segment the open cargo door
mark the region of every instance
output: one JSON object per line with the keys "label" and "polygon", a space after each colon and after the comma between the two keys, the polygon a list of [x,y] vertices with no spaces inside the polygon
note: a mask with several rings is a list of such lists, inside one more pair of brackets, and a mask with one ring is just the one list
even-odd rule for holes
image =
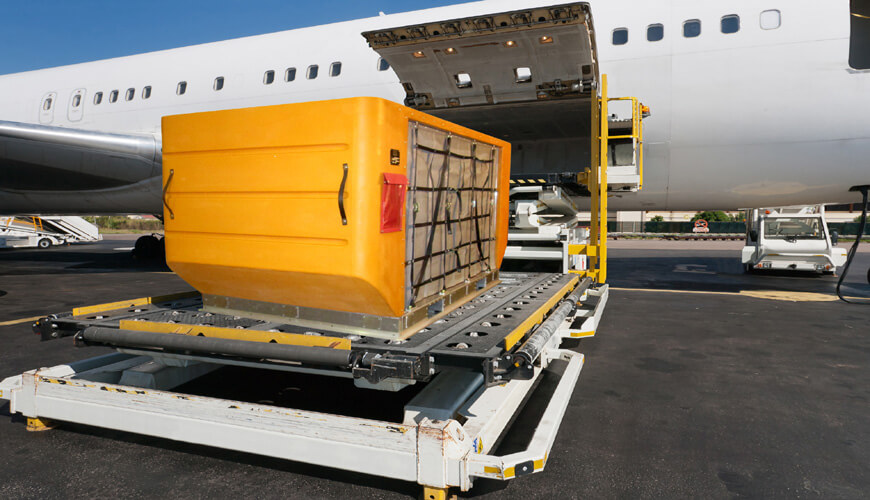
{"label": "open cargo door", "polygon": [[406,92],[406,105],[513,143],[512,178],[548,178],[551,182],[563,174],[571,178],[591,165],[591,107],[597,91],[599,76],[591,14],[588,3],[581,3],[535,8],[372,31],[363,34],[372,48],[388,61],[396,72]]}

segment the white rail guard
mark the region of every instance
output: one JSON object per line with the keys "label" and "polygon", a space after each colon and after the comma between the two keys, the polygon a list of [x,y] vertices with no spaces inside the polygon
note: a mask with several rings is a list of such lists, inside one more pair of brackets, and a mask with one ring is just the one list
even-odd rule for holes
{"label": "white rail guard", "polygon": [[456,420],[431,420],[425,417],[416,425],[393,423],[198,396],[103,382],[118,379],[124,372],[152,362],[149,358],[120,354],[111,354],[76,363],[29,371],[0,381],[0,398],[10,400],[10,413],[22,413],[25,417],[65,421],[257,454],[409,481],[436,488],[459,487],[464,491],[471,488],[474,477],[505,479],[541,471],[544,467],[583,365],[584,355],[572,351],[554,350],[546,353],[547,359],[563,359],[568,363],[535,431],[528,450],[500,457],[483,453],[491,449],[545,368],[539,365],[532,380],[516,380],[501,386],[480,389],[459,412],[468,418],[463,426]]}
{"label": "white rail guard", "polygon": [[468,459],[468,475],[476,477],[484,477],[496,479],[508,479],[541,471],[545,466],[580,373],[584,363],[584,355],[572,351],[560,350],[556,359],[568,360],[568,365],[541,418],[528,448],[524,451],[504,456],[482,455],[471,455]]}

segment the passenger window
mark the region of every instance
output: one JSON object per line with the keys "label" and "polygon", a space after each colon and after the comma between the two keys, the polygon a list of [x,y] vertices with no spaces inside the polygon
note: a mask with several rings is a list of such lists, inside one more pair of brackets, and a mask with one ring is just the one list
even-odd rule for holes
{"label": "passenger window", "polygon": [[701,21],[696,19],[686,21],[683,25],[683,29],[684,37],[688,38],[692,38],[697,37],[701,34]]}
{"label": "passenger window", "polygon": [[119,91],[118,90],[114,90],[110,92],[110,94],[109,99],[110,103],[115,103],[118,99],[119,95]]}
{"label": "passenger window", "polygon": [[292,68],[287,68],[285,72],[285,81],[287,82],[291,82],[295,80],[296,76],[296,68],[294,67],[290,67]]}
{"label": "passenger window", "polygon": [[377,65],[377,70],[380,71],[385,71],[389,69],[390,65],[387,60],[383,58],[379,58]]}
{"label": "passenger window", "polygon": [[103,92],[96,92],[94,96],[94,104],[97,105],[101,104],[103,96]]}
{"label": "passenger window", "polygon": [[215,91],[219,91],[223,89],[224,85],[224,77],[220,76],[221,77],[216,77],[213,84],[213,88]]}
{"label": "passenger window", "polygon": [[762,12],[760,16],[760,27],[765,30],[770,30],[779,28],[781,25],[781,14],[779,10],[774,9],[772,10],[767,10]]}
{"label": "passenger window", "polygon": [[849,64],[853,69],[862,70],[870,69],[870,0],[851,0],[851,30],[850,43]]}
{"label": "passenger window", "polygon": [[342,63],[340,62],[334,62],[330,65],[330,69],[329,73],[331,77],[336,77],[340,75],[341,71]]}
{"label": "passenger window", "polygon": [[664,28],[662,24],[650,24],[647,29],[647,41],[654,42],[662,40],[664,36]]}
{"label": "passenger window", "polygon": [[126,101],[130,101],[134,98],[135,94],[135,90],[134,88],[130,88],[128,89],[127,89],[125,97]]}
{"label": "passenger window", "polygon": [[308,79],[313,79],[317,78],[319,69],[318,65],[313,65],[309,66],[307,71],[307,75],[306,75]]}
{"label": "passenger window", "polygon": [[275,78],[275,73],[273,70],[269,70],[265,72],[263,82],[264,84],[268,85],[273,83]]}
{"label": "passenger window", "polygon": [[628,41],[628,28],[618,28],[613,30],[612,35],[612,41],[613,45],[625,45]]}
{"label": "passenger window", "polygon": [[721,32],[725,34],[732,34],[738,32],[740,28],[740,21],[739,16],[735,14],[736,15],[727,15],[721,18]]}
{"label": "passenger window", "polygon": [[185,94],[187,86],[187,82],[186,81],[182,81],[177,84],[177,88],[176,91],[177,95],[181,95]]}
{"label": "passenger window", "polygon": [[81,104],[82,96],[77,94],[73,98],[72,103],[72,107],[75,108],[79,107]]}
{"label": "passenger window", "polygon": [[143,86],[142,97],[144,99],[149,99],[151,95],[152,87],[150,86],[145,86],[144,88]]}
{"label": "passenger window", "polygon": [[47,111],[51,109],[53,100],[52,98],[46,98],[43,104],[43,110],[45,110]]}

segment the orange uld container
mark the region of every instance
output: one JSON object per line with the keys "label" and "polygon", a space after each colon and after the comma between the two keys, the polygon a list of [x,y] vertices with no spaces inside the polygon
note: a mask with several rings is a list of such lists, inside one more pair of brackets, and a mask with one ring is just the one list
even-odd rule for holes
{"label": "orange uld container", "polygon": [[344,99],[163,117],[163,170],[167,263],[177,274],[203,294],[345,312],[396,317],[457,282],[500,266],[507,240],[510,144],[377,97]]}

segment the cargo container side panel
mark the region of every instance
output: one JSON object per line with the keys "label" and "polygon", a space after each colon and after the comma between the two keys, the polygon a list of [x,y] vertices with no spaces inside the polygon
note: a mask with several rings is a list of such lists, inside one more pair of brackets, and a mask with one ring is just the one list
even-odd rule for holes
{"label": "cargo container side panel", "polygon": [[405,231],[382,233],[380,229],[381,213],[381,197],[385,173],[406,175],[406,159],[401,159],[398,165],[390,164],[391,150],[405,151],[407,146],[407,119],[398,106],[387,101],[372,99],[354,99],[354,116],[348,119],[354,123],[352,146],[355,150],[356,163],[349,166],[348,182],[355,188],[350,194],[355,213],[348,213],[348,222],[359,250],[353,254],[354,268],[343,271],[356,275],[370,283],[375,288],[381,290],[390,310],[386,316],[400,317],[404,311],[404,275]]}

